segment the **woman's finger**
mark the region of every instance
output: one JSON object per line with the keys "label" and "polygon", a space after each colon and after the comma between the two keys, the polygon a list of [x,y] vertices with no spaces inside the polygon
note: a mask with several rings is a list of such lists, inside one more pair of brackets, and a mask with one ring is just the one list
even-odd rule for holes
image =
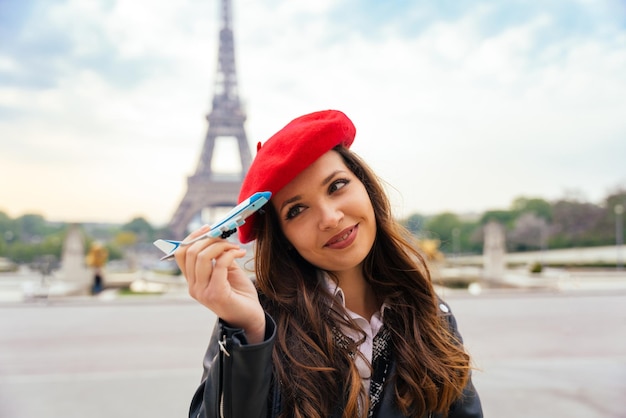
{"label": "woman's finger", "polygon": [[[187,265],[186,261],[187,251],[188,247],[179,247],[175,253],[175,259],[184,277],[188,280],[190,279],[187,273]],[[183,241],[188,241],[198,237],[210,230],[210,226],[205,225],[188,235]]]}
{"label": "woman's finger", "polygon": [[200,241],[192,245],[187,251],[186,260],[189,286],[191,295],[196,299],[200,297],[213,279],[214,271],[214,260],[220,258],[224,252],[237,249],[238,245],[219,239],[215,240]]}
{"label": "woman's finger", "polygon": [[245,251],[234,248],[230,248],[222,253],[212,261],[212,269],[210,279],[202,289],[199,285],[197,289],[202,292],[202,297],[207,304],[217,311],[221,311],[230,307],[233,290],[229,278],[229,273],[230,267],[234,262],[235,258],[239,258],[245,256]]}

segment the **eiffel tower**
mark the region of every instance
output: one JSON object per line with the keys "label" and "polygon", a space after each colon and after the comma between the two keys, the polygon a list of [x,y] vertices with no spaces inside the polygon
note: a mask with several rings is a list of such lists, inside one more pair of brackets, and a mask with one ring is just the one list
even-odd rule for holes
{"label": "eiffel tower", "polygon": [[[244,127],[246,116],[241,105],[237,89],[231,0],[221,0],[222,27],[219,32],[219,44],[218,61],[211,112],[206,116],[208,123],[208,129],[197,168],[194,174],[188,177],[187,190],[169,225],[169,230],[175,238],[182,239],[187,233],[188,226],[206,209],[235,206],[243,179],[251,163],[251,154]],[[241,169],[239,173],[231,174],[218,173],[213,165],[215,145],[217,141],[236,141],[239,155]]]}

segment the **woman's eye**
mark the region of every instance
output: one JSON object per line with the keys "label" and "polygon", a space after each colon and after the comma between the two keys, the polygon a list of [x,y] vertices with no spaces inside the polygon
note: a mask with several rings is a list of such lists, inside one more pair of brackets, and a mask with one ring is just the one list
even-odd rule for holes
{"label": "woman's eye", "polygon": [[347,185],[350,181],[346,179],[338,179],[331,184],[329,188],[329,193],[333,193]]}
{"label": "woman's eye", "polygon": [[286,214],[286,220],[291,219],[298,215],[300,213],[301,213],[304,208],[304,207],[299,205],[295,205],[288,210]]}

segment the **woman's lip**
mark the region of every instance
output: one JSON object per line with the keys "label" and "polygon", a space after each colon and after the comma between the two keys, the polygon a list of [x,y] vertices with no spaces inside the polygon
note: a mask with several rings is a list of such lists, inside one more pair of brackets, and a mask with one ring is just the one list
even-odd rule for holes
{"label": "woman's lip", "polygon": [[356,237],[358,228],[358,224],[346,228],[339,233],[332,237],[324,246],[329,248],[340,249],[344,248],[352,244]]}

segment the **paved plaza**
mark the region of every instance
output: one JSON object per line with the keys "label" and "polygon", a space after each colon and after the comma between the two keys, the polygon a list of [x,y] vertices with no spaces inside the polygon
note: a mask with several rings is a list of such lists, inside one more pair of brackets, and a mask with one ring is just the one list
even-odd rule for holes
{"label": "paved plaza", "polygon": [[[202,357],[215,317],[205,309],[187,298],[121,297],[114,300],[68,298],[55,300],[0,304],[0,418],[111,418],[141,417],[160,418],[185,417],[191,397],[199,381]],[[464,291],[448,291],[443,294],[455,313],[468,348],[475,360],[474,380],[482,398],[486,417],[547,417],[589,418],[626,417],[626,295],[625,291],[568,292],[509,290],[471,295]]]}

